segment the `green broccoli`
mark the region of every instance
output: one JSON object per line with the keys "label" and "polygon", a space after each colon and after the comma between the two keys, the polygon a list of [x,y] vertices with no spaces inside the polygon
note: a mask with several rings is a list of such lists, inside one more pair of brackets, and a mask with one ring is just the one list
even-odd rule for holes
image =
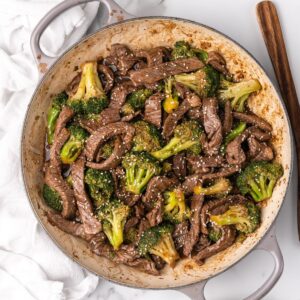
{"label": "green broccoli", "polygon": [[151,254],[156,255],[160,257],[167,263],[174,268],[176,260],[180,258],[175,248],[174,243],[172,237],[173,226],[169,225],[157,225],[159,226],[152,227],[143,232],[139,241],[138,246],[138,251],[141,256],[147,256],[147,254]]}
{"label": "green broccoli", "polygon": [[138,236],[138,232],[137,228],[133,227],[132,227],[128,229],[124,236],[124,241],[129,244],[131,243],[135,243],[137,240]]}
{"label": "green broccoli", "polygon": [[171,59],[174,60],[184,58],[197,57],[204,62],[206,62],[208,58],[208,53],[205,51],[201,49],[192,48],[190,44],[188,42],[184,41],[177,41],[175,44],[171,54]]}
{"label": "green broccoli", "polygon": [[99,220],[101,221],[103,230],[114,250],[118,250],[120,246],[123,242],[124,237],[123,236],[124,227],[128,216],[130,212],[130,207],[117,200],[113,200],[106,203],[99,207],[97,211]]}
{"label": "green broccoli", "polygon": [[172,113],[174,110],[178,108],[179,104],[178,96],[177,92],[173,90],[173,80],[170,76],[170,78],[166,79],[165,84],[165,98],[163,102],[163,106],[164,110],[168,113]]}
{"label": "green broccoli", "polygon": [[68,99],[67,104],[78,114],[88,118],[93,118],[97,114],[99,114],[102,110],[108,106],[108,101],[97,72],[97,62],[88,62],[83,65],[81,79],[78,88],[76,92],[73,96]]}
{"label": "green broccoli", "polygon": [[245,109],[245,104],[250,94],[257,91],[261,90],[262,87],[260,83],[257,79],[252,79],[239,82],[232,82],[228,81],[224,78],[222,78],[220,84],[220,89],[218,95],[219,99],[224,102],[227,100],[231,100],[231,105],[233,109],[239,112],[243,112]]}
{"label": "green broccoli", "polygon": [[87,168],[84,180],[88,191],[93,200],[94,204],[96,208],[100,207],[103,204],[109,201],[113,194],[114,190],[114,183],[112,175],[109,171],[105,171],[93,169],[91,168]]}
{"label": "green broccoli", "polygon": [[140,120],[134,123],[133,125],[135,129],[135,135],[133,139],[133,146],[132,150],[136,152],[140,152],[144,151],[149,152],[158,150],[161,146],[161,136],[159,130],[153,125],[145,121]]}
{"label": "green broccoli", "polygon": [[164,193],[164,219],[171,222],[172,223],[180,223],[189,218],[190,216],[190,212],[189,208],[186,204],[185,201],[185,197],[183,191],[180,189],[175,189],[171,191],[169,191]]}
{"label": "green broccoli", "polygon": [[195,120],[188,120],[183,122],[179,125],[177,125],[174,131],[174,137],[170,140],[168,144],[161,149],[150,153],[152,156],[161,161],[162,161],[182,151],[187,150],[195,154],[200,154],[201,150],[201,144],[200,140],[202,132],[203,132],[201,127],[199,123]]}
{"label": "green broccoli", "polygon": [[208,196],[221,197],[225,196],[231,192],[232,186],[230,180],[225,178],[220,178],[216,180],[213,183],[206,187],[203,187],[202,184],[195,186],[194,191],[194,193],[198,195],[201,194]]}
{"label": "green broccoli", "polygon": [[150,179],[155,175],[160,175],[161,168],[158,162],[146,152],[142,152],[138,153],[134,152],[131,152],[126,154],[122,162],[122,164],[126,171],[126,180],[125,178],[126,186],[126,190],[135,194],[140,194],[145,188]]}
{"label": "green broccoli", "polygon": [[55,96],[52,100],[52,104],[47,114],[47,141],[50,146],[53,142],[53,137],[56,125],[56,122],[58,118],[63,106],[65,105],[68,98],[67,93],[63,92]]}
{"label": "green broccoli", "polygon": [[208,236],[209,240],[210,240],[215,243],[216,242],[222,237],[222,233],[219,227],[215,226],[211,226],[210,228],[209,226],[208,232]]}
{"label": "green broccoli", "polygon": [[50,187],[46,184],[44,184],[42,192],[43,197],[47,205],[51,208],[59,212],[61,212],[63,208],[61,198],[57,191],[56,191]]}
{"label": "green broccoli", "polygon": [[220,77],[219,73],[214,69],[208,65],[201,69],[196,72],[192,73],[188,73],[180,74],[174,76],[176,82],[180,83],[186,86],[197,93],[201,98],[210,97],[214,96],[216,92],[219,87]]}
{"label": "green broccoli", "polygon": [[74,162],[78,157],[82,151],[84,147],[85,140],[87,139],[88,135],[88,133],[81,127],[77,125],[72,125],[68,127],[68,128],[70,132],[70,136],[66,143],[64,145],[61,150],[60,157],[63,163],[66,164],[70,164]]}
{"label": "green broccoli", "polygon": [[106,159],[110,157],[113,152],[114,148],[115,140],[114,138],[110,139],[104,144],[104,145],[100,147],[99,152],[99,156],[102,158]]}
{"label": "green broccoli", "polygon": [[247,233],[253,233],[260,223],[260,211],[259,207],[252,202],[248,201],[244,204],[239,204],[228,207],[230,208],[226,212],[220,215],[211,215],[210,218],[211,221],[219,226],[230,225],[234,225],[240,232]]}
{"label": "green broccoli", "polygon": [[236,126],[236,127],[231,130],[225,137],[223,143],[220,148],[220,152],[223,156],[225,154],[227,145],[238,136],[244,132],[246,128],[247,124],[244,122],[239,122]]}
{"label": "green broccoli", "polygon": [[283,169],[281,165],[274,162],[272,163],[264,161],[259,161],[255,162],[251,162],[241,173],[237,178],[236,182],[237,186],[243,195],[250,194],[254,200],[258,202],[267,199],[271,197],[273,192],[274,187],[277,181],[283,174]]}
{"label": "green broccoli", "polygon": [[133,92],[127,96],[126,102],[123,106],[121,110],[122,114],[124,115],[128,115],[133,113],[143,108],[145,108],[144,107],[146,100],[154,93],[149,89],[144,88]]}

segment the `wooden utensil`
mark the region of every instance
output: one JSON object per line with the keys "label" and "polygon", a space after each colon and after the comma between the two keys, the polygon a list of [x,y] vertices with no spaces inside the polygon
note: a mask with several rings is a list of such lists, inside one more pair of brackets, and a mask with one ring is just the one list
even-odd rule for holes
{"label": "wooden utensil", "polygon": [[293,130],[296,144],[296,149],[298,173],[298,190],[297,209],[298,231],[299,241],[300,239],[300,162],[300,128],[299,124],[300,114],[300,108],[292,75],[287,54],[284,40],[279,19],[275,5],[270,1],[263,1],[257,4],[257,16],[264,39],[269,54],[274,68],[277,80],[278,81],[282,97],[286,105]]}

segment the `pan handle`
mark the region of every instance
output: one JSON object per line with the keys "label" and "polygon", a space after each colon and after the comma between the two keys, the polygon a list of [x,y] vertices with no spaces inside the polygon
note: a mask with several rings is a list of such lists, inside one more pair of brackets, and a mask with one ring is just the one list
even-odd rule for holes
{"label": "pan handle", "polygon": [[[32,33],[30,42],[33,55],[39,70],[41,77],[46,72],[56,59],[55,57],[51,57],[47,55],[41,50],[40,45],[40,39],[42,34],[52,21],[62,13],[70,8],[81,4],[85,4],[89,2],[94,2],[99,0],[65,0],[56,6],[47,13],[36,26]],[[101,4],[103,3],[108,11],[108,19],[106,25],[112,24],[121,20],[133,18],[133,16],[129,14],[116,3],[112,0],[101,0]]]}
{"label": "pan handle", "polygon": [[[259,300],[263,297],[268,293],[269,293],[279,279],[283,271],[284,265],[283,257],[276,238],[275,229],[275,224],[272,227],[260,243],[259,243],[254,250],[264,250],[269,252],[273,257],[275,265],[273,271],[265,283],[249,296],[243,300]],[[208,280],[192,285],[178,288],[175,289],[181,292],[188,296],[192,300],[205,300],[204,291],[205,286]]]}

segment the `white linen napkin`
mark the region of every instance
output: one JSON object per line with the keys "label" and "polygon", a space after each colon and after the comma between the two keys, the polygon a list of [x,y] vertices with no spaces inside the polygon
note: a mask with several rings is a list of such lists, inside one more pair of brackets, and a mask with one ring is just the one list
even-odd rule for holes
{"label": "white linen napkin", "polygon": [[[60,1],[30,1],[2,0],[0,8],[0,157],[0,298],[5,300],[16,299],[52,299],[85,299],[94,292],[98,284],[98,277],[84,270],[61,252],[50,239],[38,223],[30,207],[24,190],[21,176],[20,155],[20,144],[22,126],[27,106],[38,80],[37,70],[29,47],[30,33],[40,18]],[[87,29],[96,15],[99,3],[94,2],[82,7],[73,8],[57,19],[53,23],[46,31],[41,41],[48,54],[54,55],[61,52],[62,47],[75,41],[71,35],[75,30],[78,38],[78,28],[82,35]]]}

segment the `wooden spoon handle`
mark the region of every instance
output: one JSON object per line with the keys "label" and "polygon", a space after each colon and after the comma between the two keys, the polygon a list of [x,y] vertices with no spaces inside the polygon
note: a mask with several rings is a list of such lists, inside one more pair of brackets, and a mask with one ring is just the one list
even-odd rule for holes
{"label": "wooden spoon handle", "polygon": [[[287,54],[284,40],[279,19],[275,5],[270,1],[262,1],[257,6],[257,15],[260,26],[275,72],[279,85],[283,99],[287,107],[288,112],[293,130],[296,144],[298,174],[300,173],[300,128],[299,124],[300,116],[300,109],[292,74],[290,68]],[[300,239],[300,176],[298,175],[298,191],[297,209],[298,231],[299,241]]]}

